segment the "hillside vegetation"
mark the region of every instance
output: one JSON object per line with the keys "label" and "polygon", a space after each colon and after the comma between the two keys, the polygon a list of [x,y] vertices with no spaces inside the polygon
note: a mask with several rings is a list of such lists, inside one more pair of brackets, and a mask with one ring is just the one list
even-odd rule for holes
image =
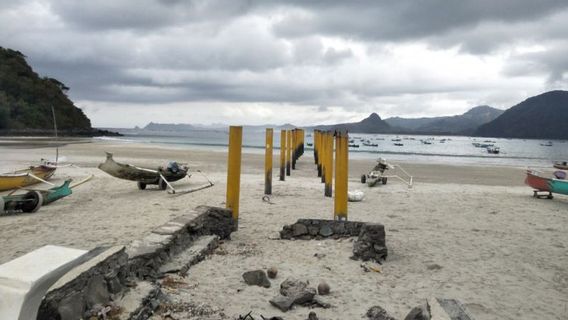
{"label": "hillside vegetation", "polygon": [[27,63],[24,56],[21,52],[0,47],[0,130],[51,130],[53,126],[53,120],[51,106],[55,109],[57,124],[60,129],[71,131],[92,131],[90,120],[86,116],[81,109],[76,107],[66,94],[69,88],[57,80],[49,77],[40,77]]}

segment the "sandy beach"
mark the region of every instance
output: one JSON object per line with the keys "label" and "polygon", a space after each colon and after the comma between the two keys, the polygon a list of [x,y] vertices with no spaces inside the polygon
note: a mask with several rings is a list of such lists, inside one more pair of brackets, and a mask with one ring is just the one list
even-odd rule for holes
{"label": "sandy beach", "polygon": [[[391,178],[387,185],[370,188],[360,183],[359,176],[374,166],[373,160],[350,160],[349,189],[365,191],[365,201],[349,204],[349,220],[381,223],[385,225],[389,255],[380,272],[364,272],[359,261],[350,260],[352,244],[349,240],[296,241],[278,240],[278,233],[284,225],[291,224],[300,218],[333,219],[333,199],[323,197],[323,185],[317,177],[312,155],[307,151],[285,182],[279,181],[274,167],[272,203],[262,202],[264,188],[263,155],[243,153],[239,229],[208,259],[192,268],[186,279],[189,288],[179,290],[178,296],[197,304],[205,304],[219,311],[204,319],[222,319],[221,312],[231,318],[251,312],[254,317],[279,315],[287,319],[306,319],[310,309],[300,306],[284,314],[267,302],[277,294],[280,282],[289,277],[307,280],[315,286],[323,279],[331,285],[331,294],[325,298],[334,308],[314,309],[321,319],[361,319],[370,306],[379,305],[401,320],[412,308],[430,297],[456,298],[463,302],[477,319],[566,319],[568,304],[568,196],[556,195],[553,200],[534,199],[530,188],[523,184],[525,168],[402,163],[403,167],[415,177],[413,189]],[[121,245],[142,237],[152,229],[199,205],[225,206],[226,152],[192,151],[147,145],[84,140],[85,143],[71,143],[60,148],[60,155],[75,166],[58,169],[52,181],[57,184],[69,178],[79,180],[93,174],[94,180],[75,189],[72,195],[43,208],[37,213],[0,216],[0,264],[47,244],[52,244],[84,249],[100,246]],[[105,159],[104,151],[113,152],[116,161],[153,166],[173,159],[188,163],[193,171],[200,170],[215,183],[214,187],[186,195],[170,195],[151,187],[143,192],[137,189],[135,183],[111,177],[95,167]],[[53,149],[37,144],[26,146],[3,143],[0,147],[0,171],[4,172],[37,163],[40,158],[53,157]],[[245,285],[241,276],[246,270],[278,268],[278,276],[268,289]],[[207,180],[195,171],[192,178],[174,184],[182,189],[200,186]],[[275,151],[273,164],[278,165],[279,153]]]}

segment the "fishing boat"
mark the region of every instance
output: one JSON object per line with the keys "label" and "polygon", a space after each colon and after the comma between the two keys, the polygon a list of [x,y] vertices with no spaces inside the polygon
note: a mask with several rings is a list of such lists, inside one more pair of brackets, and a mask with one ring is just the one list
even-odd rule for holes
{"label": "fishing boat", "polygon": [[361,146],[358,144],[349,144],[348,146],[351,148],[358,148]]}
{"label": "fishing boat", "polygon": [[403,146],[403,143],[394,143],[395,146]]}
{"label": "fishing boat", "polygon": [[99,164],[98,168],[112,176],[125,180],[136,181],[139,189],[144,190],[147,185],[158,185],[161,190],[165,190],[169,186],[172,190],[176,190],[168,183],[180,180],[185,177],[190,177],[188,173],[189,169],[186,165],[181,165],[174,161],[169,162],[166,166],[158,166],[154,168],[146,168],[128,164],[119,163],[113,160],[113,154],[106,152],[106,162]]}
{"label": "fishing boat", "polygon": [[487,147],[487,149],[486,149],[489,154],[499,154],[500,152],[500,148],[495,146],[489,146],[491,147]]}
{"label": "fishing boat", "polygon": [[549,147],[553,146],[553,145],[552,141],[549,141],[545,143],[542,143],[539,145]]}
{"label": "fishing boat", "polygon": [[552,193],[556,193],[561,194],[568,195],[568,180],[561,179],[547,178],[541,176],[539,172],[531,170],[527,170],[527,175],[525,180],[525,184],[526,184],[534,189],[533,197],[544,197],[538,193],[543,192],[548,193],[543,196],[551,200],[553,197]]}
{"label": "fishing boat", "polygon": [[57,167],[47,162],[45,162],[38,166],[30,166],[29,168],[18,170],[12,172],[0,174],[0,191],[4,191],[24,187],[42,182],[50,184],[46,181],[54,174]]}
{"label": "fishing boat", "polygon": [[553,167],[562,170],[568,170],[568,162],[566,161],[556,161],[555,163],[554,161]]}

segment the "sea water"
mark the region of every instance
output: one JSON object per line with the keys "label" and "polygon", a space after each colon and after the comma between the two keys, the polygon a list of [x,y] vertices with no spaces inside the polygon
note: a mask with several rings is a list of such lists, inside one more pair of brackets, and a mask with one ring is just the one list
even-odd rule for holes
{"label": "sea water", "polygon": [[[563,140],[551,140],[487,138],[460,136],[393,135],[387,134],[367,134],[351,133],[348,138],[360,147],[350,147],[350,159],[376,159],[381,156],[389,161],[415,162],[465,165],[497,165],[531,167],[550,167],[553,161],[566,161],[568,157],[568,143]],[[176,148],[200,150],[225,151],[229,140],[228,131],[223,129],[215,130],[208,130],[155,132],[114,129],[125,136],[114,138],[99,137],[98,139],[112,140],[122,143],[141,143],[166,146]],[[244,128],[243,133],[243,152],[264,154],[265,142],[265,134],[263,130]],[[473,143],[489,144],[500,148],[500,154],[489,154],[486,148],[475,147]],[[313,147],[306,145],[313,142],[313,133],[306,130],[305,147],[305,152],[313,151]],[[274,147],[276,155],[280,146],[280,131],[274,131]],[[364,140],[378,146],[363,146]],[[429,144],[421,142],[426,140]],[[403,145],[398,147],[395,143]]]}

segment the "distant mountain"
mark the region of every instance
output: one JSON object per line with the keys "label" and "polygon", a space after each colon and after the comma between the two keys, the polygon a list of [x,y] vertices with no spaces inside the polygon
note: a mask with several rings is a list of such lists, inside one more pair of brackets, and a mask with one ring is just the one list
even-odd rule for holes
{"label": "distant mountain", "polygon": [[413,131],[417,133],[427,133],[470,134],[474,132],[479,126],[495,119],[504,112],[502,110],[496,109],[489,106],[478,106],[473,108],[461,115],[440,117],[407,119],[397,117],[384,120],[394,127],[409,131]]}
{"label": "distant mountain", "polygon": [[191,131],[196,130],[196,127],[192,125],[188,124],[166,124],[150,122],[141,130],[156,131]]}
{"label": "distant mountain", "polygon": [[568,91],[562,91],[561,90],[548,92],[529,98],[505,111],[502,115],[490,122],[481,126],[476,130],[475,135],[487,137],[522,138],[547,139],[568,139]]}
{"label": "distant mountain", "polygon": [[334,130],[347,131],[351,133],[388,133],[392,132],[392,128],[388,123],[381,119],[379,115],[373,112],[370,116],[364,119],[359,122],[349,123],[336,124],[332,125],[322,125],[311,127],[309,129],[328,130]]}

